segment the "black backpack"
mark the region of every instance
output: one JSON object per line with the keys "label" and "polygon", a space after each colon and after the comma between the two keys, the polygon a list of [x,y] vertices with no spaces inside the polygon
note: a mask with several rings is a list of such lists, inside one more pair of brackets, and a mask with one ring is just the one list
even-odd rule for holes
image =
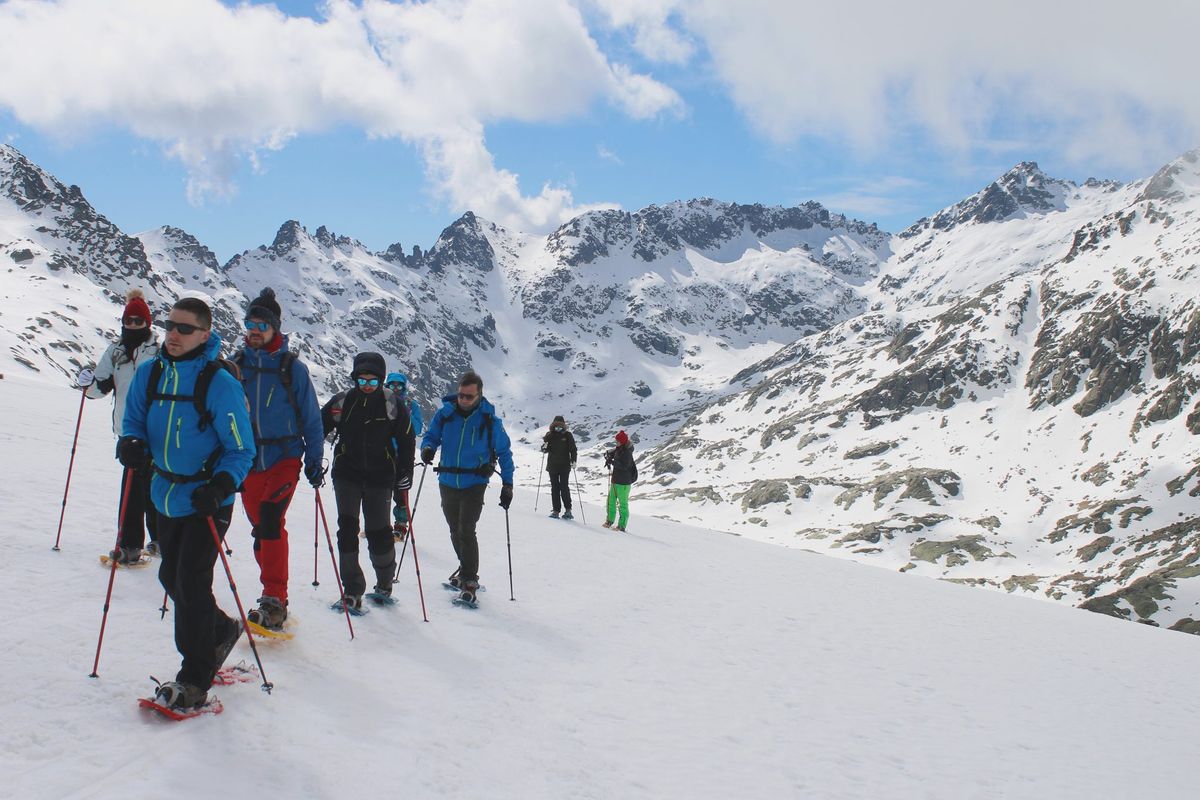
{"label": "black backpack", "polygon": [[239,367],[235,362],[222,358],[207,362],[196,379],[192,395],[164,394],[159,392],[157,388],[161,379],[163,368],[162,360],[156,358],[152,364],[147,386],[147,404],[160,400],[179,402],[192,401],[198,416],[197,427],[202,431],[208,428],[213,422],[213,414],[207,407],[207,393],[215,374],[222,369],[230,373],[240,384],[241,376]]}

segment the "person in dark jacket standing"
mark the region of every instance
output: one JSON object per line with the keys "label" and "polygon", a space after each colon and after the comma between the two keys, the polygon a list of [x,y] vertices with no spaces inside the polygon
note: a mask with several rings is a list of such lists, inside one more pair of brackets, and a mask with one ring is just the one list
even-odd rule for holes
{"label": "person in dark jacket standing", "polygon": [[[151,496],[159,515],[158,532],[162,559],[158,577],[173,602],[175,641],[183,661],[174,681],[162,683],[156,693],[156,701],[171,708],[188,709],[204,704],[216,673],[238,639],[242,626],[219,609],[212,592],[213,571],[218,554],[210,523],[222,538],[231,523],[234,494],[252,467],[255,451],[244,392],[236,377],[213,363],[219,357],[221,338],[211,330],[211,312],[205,301],[192,297],[176,301],[165,324],[165,344],[156,358],[139,366],[127,396],[119,450],[120,463],[131,469],[153,469]],[[204,415],[197,410],[198,383],[203,376],[210,381],[203,395]]]}
{"label": "person in dark jacket standing", "polygon": [[262,592],[257,607],[249,611],[248,620],[269,629],[278,630],[287,618],[288,594],[288,533],[284,519],[299,480],[303,455],[305,477],[315,488],[323,484],[324,433],[320,408],[308,369],[288,348],[288,336],[281,331],[281,310],[272,289],[268,288],[249,304],[244,322],[246,331],[243,349],[236,359],[248,401],[257,451],[253,468],[243,484],[242,504],[253,527],[254,554],[260,569]]}
{"label": "person in dark jacket standing", "polygon": [[606,521],[602,524],[604,528],[614,528],[622,532],[626,531],[629,515],[629,507],[628,502],[631,485],[637,480],[637,469],[633,455],[633,447],[626,432],[622,430],[615,435],[616,447],[605,454],[605,465],[611,469],[610,483],[607,501]]}
{"label": "person in dark jacket standing", "polygon": [[[86,387],[86,397],[94,399],[113,393],[114,400],[113,419],[114,434],[119,439],[123,422],[126,397],[138,367],[154,358],[160,348],[152,332],[152,316],[141,289],[131,289],[127,294],[127,303],[123,310],[120,340],[107,348],[94,369],[82,370],[77,379],[78,387]],[[125,481],[132,482],[122,514],[118,547],[108,554],[119,563],[133,563],[139,561],[144,546],[149,555],[158,555],[157,514],[150,499],[151,470],[146,469],[122,471],[121,497],[125,496]],[[150,542],[146,542],[147,531]]]}
{"label": "person in dark jacket standing", "polygon": [[[421,437],[423,430],[423,418],[420,406],[416,399],[408,394],[408,379],[404,373],[393,372],[388,374],[385,386],[399,395],[400,401],[409,412],[410,423],[415,437]],[[404,541],[408,531],[408,489],[394,493],[394,520],[393,529],[395,538],[399,541]]]}
{"label": "person in dark jacket standing", "polygon": [[572,520],[572,502],[569,483],[570,471],[577,462],[577,448],[573,435],[567,428],[564,417],[560,415],[555,417],[543,439],[542,452],[546,453],[546,469],[549,475],[552,505],[551,518],[559,518],[562,510],[561,519]]}
{"label": "person in dark jacket standing", "polygon": [[366,586],[364,574],[359,564],[359,516],[361,510],[370,559],[376,574],[374,593],[390,597],[395,569],[395,541],[390,520],[390,507],[394,492],[407,490],[411,486],[415,440],[408,414],[398,395],[382,385],[386,371],[384,357],[377,353],[366,352],[356,355],[350,377],[356,386],[337,395],[321,409],[325,433],[337,432],[331,471],[338,515],[338,542],[340,571],[344,594],[342,604],[353,609],[360,608]]}
{"label": "person in dark jacket standing", "polygon": [[459,567],[448,580],[448,584],[460,590],[460,600],[474,604],[479,583],[479,554],[476,528],[483,506],[485,491],[498,462],[501,475],[500,505],[507,511],[512,501],[514,469],[510,439],[492,404],[483,397],[483,379],[473,371],[468,371],[460,378],[458,392],[443,397],[443,405],[434,415],[422,441],[421,457],[424,464],[432,464],[437,450],[442,450],[438,469],[442,509],[450,530],[452,544],[459,561]]}

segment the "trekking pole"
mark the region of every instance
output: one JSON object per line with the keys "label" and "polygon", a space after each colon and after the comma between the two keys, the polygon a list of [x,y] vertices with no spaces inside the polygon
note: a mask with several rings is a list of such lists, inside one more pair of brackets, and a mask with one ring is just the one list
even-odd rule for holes
{"label": "trekking pole", "polygon": [[586,515],[582,499],[582,495],[575,467],[572,464],[572,473],[575,477],[576,489],[576,499],[578,502],[584,524],[586,525]]}
{"label": "trekking pole", "polygon": [[318,521],[318,510],[317,501],[314,504],[314,577],[312,583],[313,587],[319,587],[318,574],[318,534],[319,530]]}
{"label": "trekking pole", "polygon": [[510,583],[510,601],[515,601],[515,596],[513,590],[513,574],[512,569],[511,546],[509,523],[509,516],[508,509],[505,507],[506,537],[506,541],[508,553],[508,563]]}
{"label": "trekking pole", "polygon": [[539,471],[539,475],[537,491],[535,495],[535,505],[534,510],[536,513],[539,499],[540,499],[540,491],[541,479],[544,469],[546,454],[547,453],[543,452],[543,457]]}
{"label": "trekking pole", "polygon": [[352,641],[355,637],[348,607],[345,601],[345,592],[341,581],[336,559],[333,548],[332,541],[322,503],[319,488],[314,489],[316,500],[316,505],[325,530],[334,573],[338,586],[341,599]]}
{"label": "trekking pole", "polygon": [[[414,556],[414,563],[423,615],[423,621],[428,622],[428,619],[419,564],[419,559],[416,546],[414,529],[412,525],[414,506],[412,510],[409,510],[406,502],[406,509],[409,515],[409,531],[405,546],[407,548],[408,540],[411,539]],[[420,486],[418,490],[417,500],[419,500],[420,490]],[[422,480],[424,476],[423,471]]]}
{"label": "trekking pole", "polygon": [[221,559],[242,623],[242,629],[246,635],[263,681],[261,689],[269,694],[274,686],[266,678],[265,672],[244,610],[226,557],[223,551],[221,539],[212,516],[206,516],[206,520],[211,531],[218,554]]}
{"label": "trekking pole", "polygon": [[[110,603],[117,567],[117,561],[115,557],[111,561],[110,574],[105,601],[103,607],[102,622],[99,634],[93,669],[89,676],[93,678],[98,677],[98,665],[107,618],[110,607]],[[114,550],[120,549],[120,542],[132,479],[129,468],[125,468],[125,478],[120,505],[117,536]]]}
{"label": "trekking pole", "polygon": [[164,596],[162,604],[159,609],[160,613],[160,620],[165,619],[165,615],[168,610],[167,604],[168,598],[168,592],[164,591]]}
{"label": "trekking pole", "polygon": [[[406,504],[406,510],[408,514],[408,525],[410,537],[413,529],[413,518],[418,506],[424,479],[428,466],[422,462],[422,475],[419,481],[417,492],[410,511]],[[400,557],[398,560],[393,580],[398,580],[403,561],[408,545],[408,537],[406,537],[405,543]]]}
{"label": "trekking pole", "polygon": [[78,437],[80,430],[83,409],[86,398],[86,387],[81,387],[81,397],[77,420],[72,445],[66,482],[60,515],[60,520],[55,543],[52,549],[57,552],[61,549],[59,545],[67,501],[67,497],[73,469],[73,464],[76,453]]}

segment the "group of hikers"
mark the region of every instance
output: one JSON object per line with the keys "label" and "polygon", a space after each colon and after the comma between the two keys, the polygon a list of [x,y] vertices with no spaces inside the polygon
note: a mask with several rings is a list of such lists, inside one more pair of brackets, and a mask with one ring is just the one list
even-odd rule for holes
{"label": "group of hikers", "polygon": [[[151,311],[139,289],[128,292],[120,340],[109,347],[93,369],[83,369],[76,379],[88,398],[114,394],[113,423],[122,475],[118,546],[108,556],[117,564],[131,564],[153,555],[161,556],[159,579],[175,606],[175,640],[183,662],[174,680],[160,684],[155,700],[168,708],[187,710],[203,705],[216,675],[241,634],[242,626],[218,608],[211,588],[218,549],[232,521],[234,494],[241,493],[263,591],[247,621],[279,631],[288,617],[288,543],[286,512],[302,475],[316,490],[325,484],[325,439],[333,433],[331,476],[337,511],[338,568],[344,608],[361,609],[367,581],[359,561],[359,532],[363,533],[375,579],[371,597],[390,598],[396,567],[396,543],[408,534],[409,498],[419,435],[421,465],[438,464],[440,500],[459,566],[446,582],[473,606],[479,586],[479,552],[476,530],[490,478],[500,470],[499,504],[507,511],[512,501],[514,467],[510,439],[476,372],[467,370],[426,426],[403,373],[388,371],[382,354],[362,351],[353,358],[349,386],[320,407],[307,366],[290,351],[275,294],[269,287],[247,305],[243,346],[230,360],[221,359],[221,337],[212,328],[212,309],[201,298],[185,297],[174,303],[165,322],[161,347],[154,337]],[[543,439],[555,517],[571,518],[571,497],[566,475],[577,459],[576,445],[563,417],[557,416]],[[624,531],[628,521],[628,493],[637,473],[628,436],[621,430],[605,462],[612,470],[605,527]]]}

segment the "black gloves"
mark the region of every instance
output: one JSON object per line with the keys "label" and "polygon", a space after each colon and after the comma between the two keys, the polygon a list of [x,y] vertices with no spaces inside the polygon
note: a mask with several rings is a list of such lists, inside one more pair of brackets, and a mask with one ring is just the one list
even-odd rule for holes
{"label": "black gloves", "polygon": [[435,449],[431,447],[423,447],[421,450],[421,460],[423,464],[429,465],[433,463],[435,453]]}
{"label": "black gloves", "polygon": [[304,472],[305,477],[314,489],[319,488],[324,485],[326,470],[320,463],[313,463],[305,467]]}
{"label": "black gloves", "polygon": [[504,484],[502,487],[499,498],[499,505],[507,511],[511,504],[513,497],[513,485],[509,484]]}
{"label": "black gloves", "polygon": [[192,506],[197,513],[203,516],[211,516],[217,512],[225,499],[234,493],[236,488],[233,484],[233,479],[226,472],[219,472],[209,482],[202,484],[193,490],[191,497]]}
{"label": "black gloves", "polygon": [[151,455],[146,442],[133,436],[124,436],[118,441],[117,450],[117,455],[121,464],[131,470],[140,471],[149,467],[152,463]]}

